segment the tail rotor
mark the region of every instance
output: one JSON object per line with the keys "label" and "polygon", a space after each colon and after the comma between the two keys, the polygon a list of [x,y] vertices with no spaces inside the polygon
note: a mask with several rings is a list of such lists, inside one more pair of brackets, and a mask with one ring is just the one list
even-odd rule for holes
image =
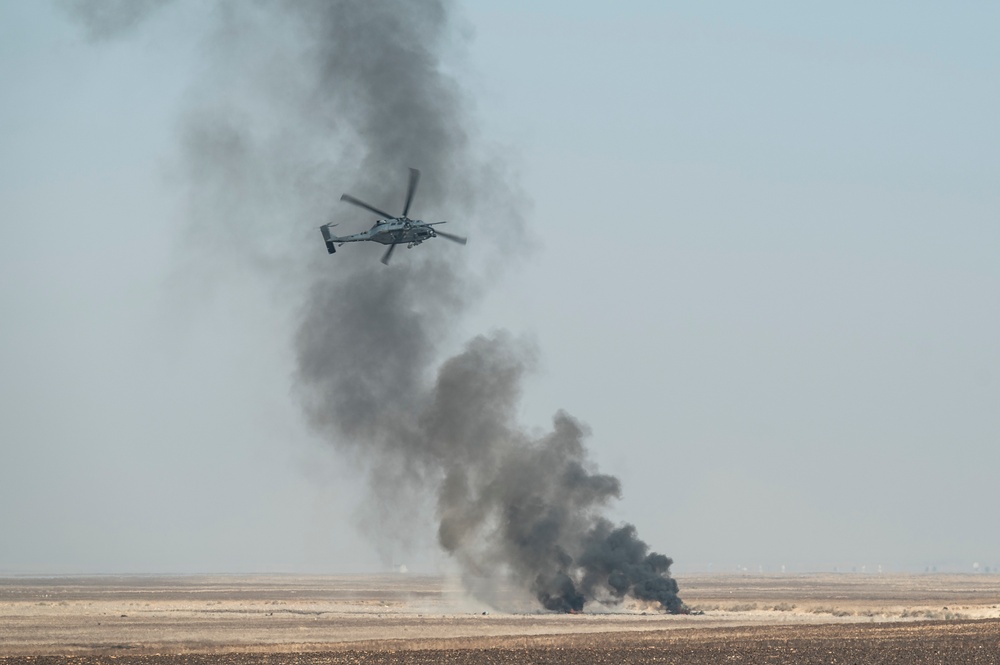
{"label": "tail rotor", "polygon": [[333,254],[336,252],[336,248],[334,240],[334,237],[330,231],[330,227],[336,225],[332,224],[328,224],[320,227],[321,232],[322,234],[329,254]]}

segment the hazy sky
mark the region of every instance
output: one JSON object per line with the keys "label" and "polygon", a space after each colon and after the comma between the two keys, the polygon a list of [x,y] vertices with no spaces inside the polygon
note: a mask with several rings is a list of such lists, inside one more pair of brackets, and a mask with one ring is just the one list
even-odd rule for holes
{"label": "hazy sky", "polygon": [[[675,559],[675,571],[791,568],[804,570],[1000,566],[1000,188],[1000,7],[986,3],[661,3],[529,3],[480,0],[456,6],[458,44],[446,50],[444,66],[459,80],[473,105],[481,143],[503,153],[533,206],[527,213],[533,239],[445,344],[450,355],[474,334],[502,327],[535,340],[542,361],[525,394],[523,420],[542,428],[560,407],[592,426],[591,451],[602,470],[620,476],[625,495],[612,514],[636,524],[646,542]],[[181,116],[197,99],[206,50],[203,2],[176,2],[123,38],[95,43],[55,5],[25,0],[0,3],[0,382],[0,572],[368,571],[384,569],[359,524],[357,471],[308,431],[292,396],[292,311],[263,269],[225,254],[207,262],[184,231],[185,200],[177,170]],[[428,571],[445,565],[431,550],[400,551],[397,560]],[[302,219],[288,234],[315,234],[314,252],[326,254],[316,227],[327,219]]]}

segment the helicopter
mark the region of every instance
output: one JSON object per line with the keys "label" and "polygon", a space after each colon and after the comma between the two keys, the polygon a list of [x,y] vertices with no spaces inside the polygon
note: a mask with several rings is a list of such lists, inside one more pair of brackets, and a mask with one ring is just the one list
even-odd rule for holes
{"label": "helicopter", "polygon": [[408,213],[420,176],[420,170],[409,167],[409,179],[407,195],[403,211],[400,216],[391,215],[346,193],[340,199],[381,216],[368,231],[345,236],[334,236],[330,229],[337,224],[330,223],[320,227],[329,254],[336,253],[336,246],[351,242],[371,241],[389,246],[380,260],[384,265],[388,264],[397,245],[404,244],[411,248],[431,238],[442,237],[462,245],[466,244],[467,238],[440,231],[432,227],[445,223],[444,221],[429,223],[408,218]]}

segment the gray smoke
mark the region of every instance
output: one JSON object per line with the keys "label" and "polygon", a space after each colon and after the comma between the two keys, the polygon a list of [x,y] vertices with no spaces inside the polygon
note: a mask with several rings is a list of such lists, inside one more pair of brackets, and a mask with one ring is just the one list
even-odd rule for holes
{"label": "gray smoke", "polygon": [[172,0],[56,0],[60,5],[84,27],[91,39],[96,40],[109,39],[125,33],[133,29],[162,7]]}
{"label": "gray smoke", "polygon": [[[529,592],[548,610],[580,611],[586,602],[617,603],[628,596],[660,605],[666,611],[684,611],[666,556],[650,552],[630,525],[616,526],[602,516],[608,503],[620,497],[620,481],[595,469],[585,448],[586,427],[567,414],[557,413],[549,434],[533,438],[515,421],[523,376],[533,367],[534,349],[502,332],[472,339],[461,353],[438,366],[439,346],[486,283],[482,276],[501,264],[505,242],[524,243],[523,200],[505,177],[501,163],[478,149],[462,93],[444,70],[439,53],[456,48],[448,1],[374,0],[347,2],[297,0],[293,2],[218,2],[206,78],[184,127],[184,156],[193,232],[201,247],[237,246],[241,259],[280,279],[303,305],[295,342],[297,394],[311,425],[369,473],[372,505],[382,507],[381,533],[394,536],[405,527],[387,516],[408,515],[428,496],[434,503],[439,545],[457,561],[467,586],[475,595],[501,605],[499,590],[511,586]],[[437,240],[397,255],[389,269],[377,262],[380,249],[355,245],[327,257],[317,227],[335,211],[345,227],[365,228],[372,218],[334,202],[344,190],[388,211],[402,210],[407,166],[417,166],[425,174],[411,209],[423,219],[451,219],[453,228],[481,246],[486,269],[466,265],[468,250]]]}
{"label": "gray smoke", "polygon": [[601,515],[601,510],[621,493],[617,478],[598,472],[588,460],[583,440],[587,433],[583,425],[562,411],[554,416],[552,433],[532,439],[516,426],[515,414],[523,373],[530,367],[530,352],[503,333],[471,340],[463,353],[446,361],[440,369],[431,400],[419,418],[422,440],[416,441],[421,451],[433,457],[442,477],[438,491],[439,543],[460,562],[469,588],[495,588],[508,579],[533,592],[547,610],[582,611],[585,602],[619,603],[626,595],[659,604],[666,611],[679,612],[685,609],[677,594],[677,583],[668,576],[670,558],[650,552],[630,524],[616,527]]}

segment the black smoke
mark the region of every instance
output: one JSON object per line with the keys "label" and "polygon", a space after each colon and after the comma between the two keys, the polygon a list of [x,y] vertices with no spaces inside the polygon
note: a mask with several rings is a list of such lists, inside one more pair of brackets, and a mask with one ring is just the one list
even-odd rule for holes
{"label": "black smoke", "polygon": [[541,437],[530,438],[517,424],[515,416],[523,374],[531,367],[531,351],[504,332],[473,339],[462,353],[446,361],[439,371],[432,398],[419,420],[422,429],[419,449],[433,455],[442,477],[438,491],[439,543],[460,562],[468,588],[492,590],[511,580],[532,592],[546,610],[580,612],[588,600],[617,605],[627,596],[654,603],[671,612],[685,611],[674,580],[669,577],[670,558],[650,552],[632,525],[615,526],[601,514],[607,504],[621,496],[619,479],[599,472],[589,460],[584,441],[588,429],[564,411],[554,415],[552,431]]}
{"label": "black smoke", "polygon": [[[531,593],[546,610],[581,611],[588,602],[615,604],[630,596],[675,613],[684,609],[669,571],[671,559],[650,551],[631,525],[613,525],[603,513],[621,494],[619,479],[599,472],[587,456],[587,428],[565,412],[556,413],[550,433],[533,437],[516,423],[523,376],[533,367],[534,349],[504,332],[474,338],[459,354],[440,364],[440,346],[504,260],[504,243],[526,244],[523,199],[500,160],[477,142],[467,99],[447,70],[441,54],[461,52],[450,4],[443,0],[287,1],[234,2],[218,1],[203,12],[213,22],[201,77],[183,121],[181,162],[189,206],[189,233],[218,260],[223,248],[236,245],[241,262],[277,279],[301,311],[294,340],[296,391],[310,424],[368,473],[377,538],[399,538],[422,499],[430,499],[440,545],[456,561],[469,591],[500,606],[509,587]],[[335,201],[345,190],[385,210],[401,210],[408,166],[420,167],[424,175],[411,211],[426,219],[444,219],[479,248],[480,265],[467,264],[469,249],[431,241],[410,252],[397,252],[391,268],[378,263],[380,249],[354,245],[327,257],[317,227],[335,213],[344,228],[364,228],[372,219]],[[162,9],[158,2],[109,4],[79,0],[70,5],[93,34],[112,34]]]}

